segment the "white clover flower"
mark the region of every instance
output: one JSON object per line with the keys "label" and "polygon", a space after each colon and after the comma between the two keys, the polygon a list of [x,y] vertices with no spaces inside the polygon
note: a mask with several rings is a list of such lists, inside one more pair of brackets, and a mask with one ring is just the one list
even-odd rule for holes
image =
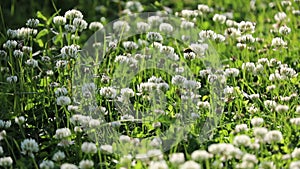
{"label": "white clover flower", "polygon": [[53,19],[53,23],[58,26],[65,25],[66,23],[66,18],[63,16],[55,16]]}
{"label": "white clover flower", "polygon": [[11,167],[13,163],[13,161],[11,157],[1,157],[0,160],[0,166],[5,167],[3,168],[10,167]]}
{"label": "white clover flower", "polygon": [[151,16],[147,18],[147,22],[152,26],[154,27],[160,25],[160,22],[161,24],[163,20],[162,17],[158,16]]}
{"label": "white clover flower", "polygon": [[0,128],[6,128],[6,129],[10,127],[11,125],[11,121],[4,121],[0,119]]}
{"label": "white clover flower", "polygon": [[199,101],[198,103],[197,101],[197,105],[199,108],[208,109],[210,108],[210,103],[207,101],[201,102],[203,101]]}
{"label": "white clover flower", "polygon": [[291,118],[290,121],[291,124],[298,126],[300,126],[300,118]]}
{"label": "white clover flower", "polygon": [[226,88],[224,90],[224,94],[227,96],[233,95],[235,90],[234,91],[234,87],[230,86],[226,86]]}
{"label": "white clover flower", "polygon": [[138,45],[133,41],[126,41],[122,43],[124,48],[126,49],[124,50],[130,50],[128,51],[133,50],[134,50],[138,48]]}
{"label": "white clover flower", "polygon": [[160,33],[156,32],[148,32],[146,36],[147,40],[150,41],[154,41],[152,42],[157,41],[162,41],[163,39],[163,38]]}
{"label": "white clover flower", "polygon": [[61,96],[57,97],[56,101],[57,105],[61,105],[62,106],[71,104],[71,100],[70,97],[66,96]]}
{"label": "white clover flower", "polygon": [[75,112],[79,110],[79,106],[72,105],[68,105],[67,110],[70,111]]}
{"label": "white clover flower", "polygon": [[76,31],[76,27],[74,25],[66,24],[64,27],[66,31],[66,32],[70,33],[74,33]]}
{"label": "white clover flower", "polygon": [[265,100],[264,103],[265,106],[270,109],[275,109],[277,107],[277,103],[275,101],[269,100]]}
{"label": "white clover flower", "polygon": [[181,24],[180,27],[184,29],[189,29],[194,28],[195,24],[194,22],[191,22],[184,20],[182,22],[181,20]]}
{"label": "white clover flower", "polygon": [[231,77],[229,76],[236,77],[239,75],[239,70],[235,68],[229,68],[225,69],[225,73],[224,71],[226,77]]}
{"label": "white clover flower", "polygon": [[149,150],[148,150],[146,154],[148,157],[149,158],[153,160],[162,160],[163,158],[163,154],[161,150],[159,149],[151,149]]}
{"label": "white clover flower", "polygon": [[292,11],[293,15],[298,16],[300,16],[300,10],[294,10]]}
{"label": "white clover flower", "polygon": [[159,26],[159,31],[166,33],[170,33],[173,32],[174,29],[172,25],[168,23],[161,23]]}
{"label": "white clover flower", "polygon": [[93,168],[94,164],[95,163],[91,160],[81,160],[79,163],[79,168],[82,169],[89,169]]}
{"label": "white clover flower", "polygon": [[250,94],[249,97],[251,100],[259,99],[260,97],[260,95],[258,94]]}
{"label": "white clover flower", "polygon": [[157,89],[160,93],[160,91],[164,92],[168,90],[169,89],[169,85],[167,83],[163,82],[164,83],[158,83],[157,85]]}
{"label": "white clover flower", "polygon": [[100,95],[108,98],[115,98],[117,94],[117,92],[115,88],[111,87],[102,87],[100,90]]}
{"label": "white clover flower", "polygon": [[280,131],[276,130],[271,130],[273,131],[270,131],[266,134],[264,138],[265,142],[269,143],[269,144],[281,142],[283,139],[282,133]]}
{"label": "white clover flower", "polygon": [[283,77],[277,72],[270,74],[269,79],[269,80],[273,82],[274,81],[279,80],[283,80]]}
{"label": "white clover flower", "polygon": [[69,46],[64,46],[63,49],[62,47],[60,51],[63,59],[70,58],[77,58],[77,55],[79,47],[76,45],[73,44]]}
{"label": "white clover flower", "polygon": [[234,146],[231,144],[223,143],[219,143],[217,144],[213,144],[209,145],[208,149],[208,153],[209,152],[213,154],[219,154],[219,155],[224,153],[231,149],[234,149]]}
{"label": "white clover flower", "polygon": [[166,162],[167,161],[161,160],[159,161],[151,161],[149,165],[148,169],[168,169],[169,168]]}
{"label": "white clover flower", "polygon": [[8,40],[3,44],[3,48],[10,49],[12,49],[16,48],[17,44],[18,44],[17,41],[13,40]]}
{"label": "white clover flower", "polygon": [[248,129],[247,124],[238,124],[240,125],[236,125],[235,128],[235,132],[238,133],[243,131],[247,131]]}
{"label": "white clover flower", "polygon": [[287,41],[286,43],[282,38],[276,37],[272,39],[271,47],[272,46],[278,47],[285,46],[287,45]]}
{"label": "white clover flower", "polygon": [[201,15],[201,12],[196,10],[189,10],[185,9],[180,12],[182,16],[182,17],[187,18],[195,17],[199,15],[200,13]]}
{"label": "white clover flower", "polygon": [[253,72],[255,69],[255,64],[252,62],[247,62],[242,64],[242,69],[248,71],[249,72]]}
{"label": "white clover flower", "polygon": [[201,30],[199,34],[199,38],[202,39],[211,39],[216,33],[214,31],[210,30]]}
{"label": "white clover flower", "polygon": [[255,127],[257,127],[263,124],[264,122],[263,118],[256,117],[251,119],[251,124]]}
{"label": "white clover flower", "polygon": [[139,1],[127,1],[125,5],[125,8],[131,10],[129,11],[138,12],[142,12],[144,9],[142,5]]}
{"label": "white clover flower", "polygon": [[238,49],[243,50],[247,48],[247,44],[243,43],[237,43],[236,45]]}
{"label": "white clover flower", "polygon": [[240,169],[249,169],[252,168],[250,169],[254,168],[255,165],[254,164],[249,162],[244,161],[240,163],[237,163],[235,167],[235,168]]}
{"label": "white clover flower", "polygon": [[59,151],[54,154],[52,158],[52,160],[58,162],[63,160],[64,158],[65,160],[66,155],[65,157],[65,153],[59,150]]}
{"label": "white clover flower", "polygon": [[117,56],[116,57],[114,61],[115,62],[123,63],[127,63],[129,59],[128,58],[127,56],[119,55]]}
{"label": "white clover flower", "polygon": [[260,164],[258,168],[259,169],[276,169],[276,164],[275,166],[274,162],[270,161],[265,161],[261,163]]}
{"label": "white clover flower", "polygon": [[65,163],[61,165],[60,168],[61,169],[78,169],[78,167],[76,165],[68,163]]}
{"label": "white clover flower", "polygon": [[300,113],[300,106],[299,104],[296,108],[296,113]]}
{"label": "white clover flower", "polygon": [[27,46],[23,46],[22,49],[23,52],[27,54],[31,53],[32,51],[32,47]]}
{"label": "white clover flower", "polygon": [[37,152],[39,151],[39,147],[37,142],[33,139],[29,138],[31,139],[26,139],[21,142],[21,145],[22,153],[26,155],[27,153],[30,157],[34,157],[33,153]]}
{"label": "white clover flower", "polygon": [[289,110],[289,106],[285,105],[277,105],[275,109],[276,112],[280,113],[287,112]]}
{"label": "white clover flower", "polygon": [[219,42],[224,42],[226,38],[224,38],[226,37],[220,34],[214,34],[212,38],[214,41]]}
{"label": "white clover flower", "polygon": [[229,27],[231,28],[228,28],[225,30],[224,35],[227,36],[237,37],[241,35],[241,32],[237,29],[233,27]]}
{"label": "white clover flower", "polygon": [[193,80],[185,80],[183,83],[183,88],[188,89],[197,89],[201,88],[201,83]]}
{"label": "white clover flower", "polygon": [[299,169],[300,167],[300,161],[294,161],[290,163],[289,168],[290,169]]}
{"label": "white clover flower", "polygon": [[28,19],[26,23],[26,26],[33,28],[37,27],[39,23],[39,20],[37,19]]}
{"label": "white clover flower", "polygon": [[264,70],[264,66],[261,64],[257,64],[255,68],[254,73],[256,75],[263,73]]}
{"label": "white clover flower", "polygon": [[138,22],[137,25],[137,30],[140,32],[147,32],[151,27],[148,23],[144,22]]}
{"label": "white clover flower", "polygon": [[287,6],[291,6],[292,4],[292,2],[288,0],[283,0],[282,2],[281,0],[281,4],[283,7]]}
{"label": "white clover flower", "polygon": [[257,62],[259,64],[265,65],[269,65],[269,61],[268,58],[259,58]]}
{"label": "white clover flower", "polygon": [[73,27],[74,25],[76,29],[80,32],[84,30],[85,28],[86,30],[88,25],[86,21],[80,18],[75,18],[72,23]]}
{"label": "white clover flower", "polygon": [[8,77],[7,77],[6,81],[9,83],[16,83],[18,79],[17,76],[10,76]]}
{"label": "white clover flower", "polygon": [[39,166],[40,168],[41,169],[50,169],[54,168],[54,162],[50,160],[45,160],[41,162]]}
{"label": "white clover flower", "polygon": [[287,16],[285,12],[277,12],[279,13],[275,14],[274,18],[277,22],[281,22],[286,19]]}
{"label": "white clover flower", "polygon": [[244,35],[243,35],[239,37],[237,37],[237,41],[241,43],[253,43],[257,40],[250,34],[246,34]]}
{"label": "white clover flower", "polygon": [[68,94],[68,92],[67,88],[63,87],[59,88],[57,88],[54,92],[56,96],[63,96]]}
{"label": "white clover flower", "polygon": [[197,161],[204,161],[209,159],[213,157],[213,155],[204,150],[198,150],[194,151],[191,155],[192,160]]}
{"label": "white clover flower", "polygon": [[267,91],[271,91],[275,89],[276,89],[276,85],[269,85],[271,86],[267,86],[266,89]]}
{"label": "white clover flower", "polygon": [[256,155],[246,153],[246,155],[245,153],[242,159],[243,162],[246,162],[256,164],[258,163],[258,161],[256,157]]}
{"label": "white clover flower", "polygon": [[186,80],[186,78],[180,75],[176,75],[172,77],[172,84],[177,85],[182,85]]}
{"label": "white clover flower", "polygon": [[134,91],[132,89],[128,88],[122,88],[121,91],[121,97],[125,98],[129,98],[134,96]]}
{"label": "white clover flower", "polygon": [[50,62],[50,60],[51,60],[49,56],[42,56],[41,59],[43,62]]}
{"label": "white clover flower", "polygon": [[284,79],[289,78],[296,77],[298,75],[296,71],[292,68],[286,67],[281,65],[279,71],[280,75],[283,76]]}
{"label": "white clover flower", "polygon": [[71,20],[75,18],[79,18],[82,19],[83,17],[82,13],[79,11],[75,9],[71,9],[73,10],[69,10],[66,12],[65,13],[64,17]]}
{"label": "white clover flower", "polygon": [[206,52],[208,48],[208,44],[198,44],[194,43],[190,45],[191,50],[195,53],[198,58],[200,58],[204,56],[205,56],[205,52]]}
{"label": "white clover flower", "polygon": [[234,145],[239,146],[246,146],[244,147],[250,146],[251,142],[251,140],[249,136],[245,135],[237,135],[239,136],[235,136],[233,142]]}
{"label": "white clover flower", "polygon": [[6,33],[7,33],[8,37],[13,39],[17,37],[18,35],[18,31],[16,30],[8,29]]}
{"label": "white clover flower", "polygon": [[60,60],[56,61],[56,68],[61,68],[65,67],[68,63],[68,61],[64,60]]}
{"label": "white clover flower", "polygon": [[24,116],[20,116],[15,118],[15,123],[19,124],[19,125],[23,124],[26,120]]}
{"label": "white clover flower", "polygon": [[279,66],[282,64],[281,61],[279,61],[274,58],[272,58],[271,60],[270,58],[269,65],[270,67],[274,67]]}
{"label": "white clover flower", "polygon": [[296,147],[291,154],[292,158],[296,159],[300,159],[300,148],[298,148]]}
{"label": "white clover flower", "polygon": [[254,23],[247,21],[241,21],[238,25],[238,29],[242,32],[248,32],[248,31],[252,33],[256,32],[255,31],[255,23]]}
{"label": "white clover flower", "polygon": [[279,33],[285,35],[290,34],[291,30],[291,28],[290,28],[285,25],[283,27],[282,25],[279,29]]}
{"label": "white clover flower", "polygon": [[87,154],[94,154],[98,151],[97,150],[96,144],[89,142],[84,142],[81,146],[82,153],[83,152]]}
{"label": "white clover flower", "polygon": [[20,38],[22,38],[26,39],[32,36],[34,36],[39,32],[35,29],[30,28],[26,28],[22,27],[21,29],[17,29],[17,34],[19,35],[16,35]]}
{"label": "white clover flower", "polygon": [[198,6],[197,6],[199,11],[203,12],[201,13],[206,13],[210,12],[210,10],[209,6],[208,6],[204,4],[198,4]]}
{"label": "white clover flower", "polygon": [[99,127],[101,123],[100,120],[96,119],[91,119],[89,122],[89,126],[90,128],[94,128]]}
{"label": "white clover flower", "polygon": [[128,22],[124,21],[117,21],[113,23],[113,30],[117,32],[128,32],[130,30],[130,26],[129,26]]}
{"label": "white clover flower", "polygon": [[161,46],[160,48],[160,52],[166,54],[173,54],[174,52],[174,48],[170,46]]}
{"label": "white clover flower", "polygon": [[112,154],[113,152],[113,147],[110,145],[101,145],[100,147],[100,151],[102,151],[104,153],[108,154]]}
{"label": "white clover flower", "polygon": [[170,154],[169,157],[169,161],[173,164],[180,164],[185,162],[185,158],[183,153],[172,153],[174,154]]}
{"label": "white clover flower", "polygon": [[22,58],[23,56],[23,52],[20,50],[14,50],[13,54],[14,56],[14,57],[18,58]]}
{"label": "white clover flower", "polygon": [[97,31],[103,28],[104,27],[102,23],[98,22],[91,22],[89,25],[89,29],[93,31]]}
{"label": "white clover flower", "polygon": [[33,68],[38,67],[38,61],[34,59],[29,59],[24,63],[27,65],[33,67]]}
{"label": "white clover flower", "polygon": [[119,138],[120,142],[123,143],[128,143],[132,140],[131,139],[129,136],[125,135],[121,135]]}
{"label": "white clover flower", "polygon": [[150,146],[155,147],[160,147],[162,144],[162,140],[160,138],[156,137],[153,139],[152,140],[150,143]]}
{"label": "white clover flower", "polygon": [[207,77],[208,75],[212,74],[211,70],[209,69],[203,69],[205,70],[201,70],[200,69],[199,74],[203,79],[203,77]]}
{"label": "white clover flower", "polygon": [[59,128],[61,129],[57,129],[56,132],[55,136],[53,136],[57,139],[64,139],[69,137],[70,135],[71,137],[71,132],[69,128]]}
{"label": "white clover flower", "polygon": [[0,141],[4,139],[6,136],[6,131],[4,130],[3,129],[0,133]]}
{"label": "white clover flower", "polygon": [[216,22],[220,22],[218,23],[224,24],[226,20],[227,19],[225,15],[215,14],[213,17],[213,21]]}
{"label": "white clover flower", "polygon": [[183,164],[179,166],[179,169],[201,169],[201,168],[200,164],[197,163],[191,160],[189,161],[187,161]]}
{"label": "white clover flower", "polygon": [[[233,20],[229,19],[227,19],[225,23],[227,25],[225,26],[237,28],[239,25],[239,23]],[[239,30],[238,29],[238,31],[239,31]]]}

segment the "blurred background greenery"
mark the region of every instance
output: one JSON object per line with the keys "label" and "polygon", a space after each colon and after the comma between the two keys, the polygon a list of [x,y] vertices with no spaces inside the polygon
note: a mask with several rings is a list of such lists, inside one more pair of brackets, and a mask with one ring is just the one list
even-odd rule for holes
{"label": "blurred background greenery", "polygon": [[[3,39],[4,33],[8,28],[15,29],[25,25],[26,19],[35,17],[38,10],[40,11],[47,17],[51,16],[55,11],[61,9],[60,15],[63,15],[65,11],[69,10],[73,8],[79,9],[84,14],[84,18],[89,22],[98,20],[99,21],[101,17],[105,17],[110,21],[114,19],[118,18],[120,13],[124,8],[126,1],[116,0],[1,0],[0,2],[1,12],[0,10],[1,20],[0,31]],[[190,6],[194,3],[196,9],[196,2],[192,0],[162,0],[158,1],[152,0],[141,0],[140,2],[142,3],[146,11],[152,11],[163,10],[165,5],[174,11],[182,9],[185,6]]]}
{"label": "blurred background greenery", "polygon": [[[0,0],[0,45],[6,40],[6,29],[16,29],[25,26],[26,20],[30,18],[35,18],[38,11],[48,18],[58,10],[60,10],[59,14],[63,16],[66,11],[74,8],[82,11],[85,20],[89,22],[94,21],[103,21],[102,17],[106,18],[106,21],[109,22],[119,17],[124,9],[125,5],[128,0]],[[256,16],[254,11],[250,12],[250,0],[238,1],[232,4],[232,0],[221,0],[217,1],[209,0],[139,0],[143,6],[145,12],[162,11],[162,10],[171,11],[174,13],[183,9],[197,9],[197,4],[206,4],[220,11],[227,12],[233,12],[232,9],[239,9],[239,13],[234,13],[234,18],[241,18],[251,20],[253,20]],[[256,0],[256,4],[270,0]]]}

